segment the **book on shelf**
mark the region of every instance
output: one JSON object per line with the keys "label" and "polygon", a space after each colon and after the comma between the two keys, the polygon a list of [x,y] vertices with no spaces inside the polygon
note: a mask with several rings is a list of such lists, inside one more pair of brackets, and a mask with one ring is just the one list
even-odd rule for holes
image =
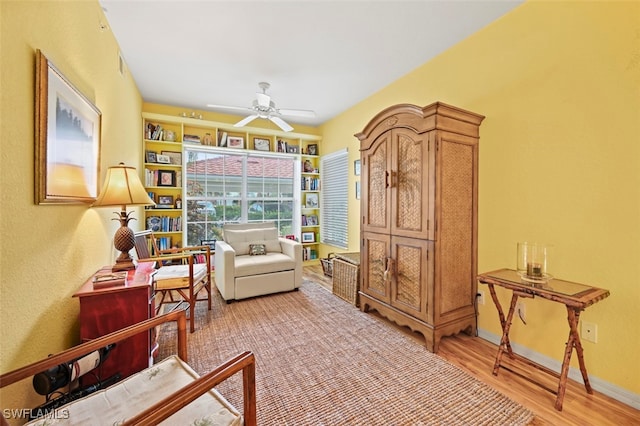
{"label": "book on shelf", "polygon": [[184,134],[183,137],[183,142],[190,143],[195,143],[200,144],[200,138],[198,135]]}
{"label": "book on shelf", "polygon": [[226,147],[227,145],[227,139],[228,135],[227,132],[223,131],[218,131],[218,146],[221,147]]}

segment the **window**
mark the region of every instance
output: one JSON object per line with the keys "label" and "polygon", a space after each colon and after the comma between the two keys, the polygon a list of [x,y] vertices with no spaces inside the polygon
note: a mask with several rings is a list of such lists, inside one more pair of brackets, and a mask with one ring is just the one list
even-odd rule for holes
{"label": "window", "polygon": [[321,178],[321,203],[320,201],[321,215],[320,223],[321,229],[321,242],[327,244],[346,249],[348,245],[347,225],[348,221],[347,217],[348,193],[348,154],[347,150],[342,150],[322,157],[320,170],[322,171]]}
{"label": "window", "polygon": [[294,227],[293,218],[300,216],[294,213],[294,176],[297,162],[291,156],[244,153],[230,153],[219,150],[188,148],[185,152],[187,159],[185,172],[186,232],[186,245],[199,245],[201,240],[222,239],[222,225],[227,222],[253,222],[274,221],[281,235],[292,234]]}

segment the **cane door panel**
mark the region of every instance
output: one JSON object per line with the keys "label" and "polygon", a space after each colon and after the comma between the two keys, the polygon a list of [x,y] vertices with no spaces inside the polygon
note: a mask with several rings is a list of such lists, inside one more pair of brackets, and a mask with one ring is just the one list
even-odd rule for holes
{"label": "cane door panel", "polygon": [[430,151],[429,134],[418,134],[408,129],[393,129],[391,133],[392,170],[390,179],[392,212],[391,223],[391,234],[415,238],[434,239],[434,179],[430,179],[435,170],[435,155]]}
{"label": "cane door panel", "polygon": [[390,147],[389,141],[391,136],[391,132],[386,132],[379,137],[369,150],[363,153],[362,157],[361,172],[361,182],[362,200],[361,204],[362,218],[362,231],[366,232],[368,231],[388,234],[390,230],[390,216],[389,203],[390,195],[389,178],[390,160],[391,156],[389,151]]}
{"label": "cane door panel", "polygon": [[390,303],[390,297],[391,293],[390,286],[390,281],[391,277],[388,272],[390,252],[389,254],[390,236],[386,234],[368,233],[364,233],[362,242],[363,246],[361,252],[365,254],[361,256],[361,265],[362,291],[386,303]]}
{"label": "cane door panel", "polygon": [[430,297],[428,293],[432,288],[434,258],[433,253],[434,242],[428,240],[399,237],[391,237],[391,254],[393,269],[393,280],[391,284],[391,305],[396,308],[414,317],[427,321],[433,309],[428,304]]}

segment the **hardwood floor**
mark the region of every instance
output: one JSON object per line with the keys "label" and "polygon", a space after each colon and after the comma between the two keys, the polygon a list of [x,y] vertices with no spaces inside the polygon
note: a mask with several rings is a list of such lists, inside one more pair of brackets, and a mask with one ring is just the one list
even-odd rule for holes
{"label": "hardwood floor", "polygon": [[[562,411],[554,410],[555,394],[530,381],[535,381],[555,391],[557,387],[557,381],[548,375],[539,371],[527,371],[526,375],[530,380],[525,379],[507,370],[501,369],[498,376],[493,376],[492,372],[497,350],[497,346],[483,339],[462,334],[445,338],[441,341],[438,355],[461,368],[485,383],[523,405],[537,415],[534,425],[627,425],[640,424],[640,411],[595,391],[593,395],[587,394],[582,384],[571,380],[568,381]],[[320,265],[304,267],[304,277],[320,284],[331,291],[331,278],[324,276]],[[423,344],[424,340],[420,334],[411,332],[408,328],[395,326],[400,330]]]}

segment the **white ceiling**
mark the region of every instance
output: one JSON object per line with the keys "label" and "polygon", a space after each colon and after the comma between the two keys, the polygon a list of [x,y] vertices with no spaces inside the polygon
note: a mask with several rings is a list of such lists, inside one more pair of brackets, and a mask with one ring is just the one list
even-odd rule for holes
{"label": "white ceiling", "polygon": [[315,110],[316,118],[283,117],[287,122],[317,126],[336,116],[523,3],[515,0],[428,1],[422,0],[351,0],[333,1],[323,0],[185,1],[99,0],[105,12],[109,26],[120,46],[121,52],[145,102],[184,107],[187,112],[195,109],[208,111],[207,104],[249,107],[259,89],[258,82],[265,81],[272,85],[268,92],[278,108]]}

